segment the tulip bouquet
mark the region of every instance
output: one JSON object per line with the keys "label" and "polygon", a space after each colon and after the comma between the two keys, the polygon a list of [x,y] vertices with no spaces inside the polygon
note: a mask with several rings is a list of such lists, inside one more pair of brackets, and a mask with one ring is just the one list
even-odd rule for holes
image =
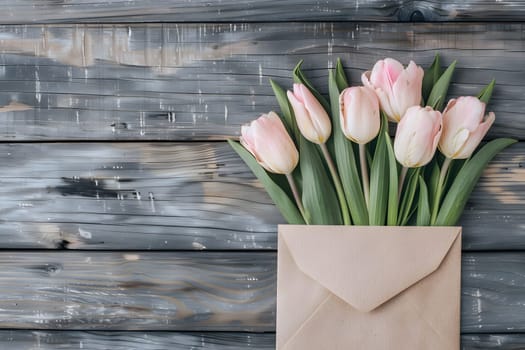
{"label": "tulip bouquet", "polygon": [[[329,99],[322,96],[307,79],[301,69],[301,62],[295,67],[293,91],[285,91],[272,80],[271,83],[282,113],[268,112],[242,128],[240,142],[228,141],[259,179],[289,224],[360,225],[391,225],[446,226],[456,224],[471,193],[484,168],[497,153],[516,141],[505,138],[492,140],[476,150],[495,119],[494,113],[485,114],[485,107],[491,97],[495,82],[488,84],[476,97],[466,96],[452,99],[445,105],[445,99],[455,67],[455,61],[443,71],[438,55],[426,71],[411,61],[407,67],[390,58],[378,61],[371,70],[362,74],[362,86],[349,87],[341,61],[329,74]],[[389,132],[395,128],[395,136],[392,141]]]}

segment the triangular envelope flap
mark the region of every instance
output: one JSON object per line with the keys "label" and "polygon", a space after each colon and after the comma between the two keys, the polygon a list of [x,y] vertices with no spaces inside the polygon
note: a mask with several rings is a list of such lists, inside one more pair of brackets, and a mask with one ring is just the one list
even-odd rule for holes
{"label": "triangular envelope flap", "polygon": [[363,312],[371,311],[431,273],[437,269],[461,231],[461,227],[415,227],[333,226],[279,225],[280,238],[284,240],[293,258],[299,269],[356,309]]}

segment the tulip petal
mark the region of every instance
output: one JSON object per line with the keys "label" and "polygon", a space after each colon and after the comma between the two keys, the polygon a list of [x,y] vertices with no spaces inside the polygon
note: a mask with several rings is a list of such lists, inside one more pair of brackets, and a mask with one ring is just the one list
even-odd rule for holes
{"label": "tulip petal", "polygon": [[363,85],[372,89],[373,91],[374,89],[374,88],[370,81],[370,79],[371,71],[365,71],[361,76],[361,81]]}
{"label": "tulip petal", "polygon": [[375,88],[371,83],[369,79],[372,72],[368,71],[363,73],[361,77],[362,82],[364,86],[369,88],[370,90],[374,92],[379,101],[381,109],[383,110],[388,117],[390,121],[395,122],[399,122],[399,119],[395,119],[393,116],[393,110],[391,106],[389,98],[385,91],[379,88]]}
{"label": "tulip petal", "polygon": [[300,86],[301,95],[303,98],[303,102],[306,109],[310,118],[310,122],[313,124],[314,128],[317,132],[320,143],[323,143],[327,140],[331,133],[331,126],[330,119],[326,111],[320,103],[315,97],[308,89],[304,84]]}
{"label": "tulip petal", "polygon": [[297,123],[297,124],[302,135],[307,139],[312,142],[316,142],[317,144],[318,139],[313,125],[309,116],[309,114],[303,103],[301,103],[295,94],[289,91],[288,90],[287,95],[289,100],[292,106]]}
{"label": "tulip petal", "polygon": [[424,72],[421,67],[418,67],[412,60],[408,67],[401,72],[397,80],[394,84],[392,90],[391,104],[392,104],[394,114],[394,118],[402,118],[408,108],[414,106],[418,106],[421,104],[422,92],[422,83]]}
{"label": "tulip petal", "polygon": [[467,129],[471,132],[474,132],[483,119],[485,111],[485,103],[479,101],[476,97],[470,96],[458,97],[456,104],[452,105],[452,109],[448,113],[452,115],[450,121],[452,125],[458,124],[462,127]]}
{"label": "tulip petal", "polygon": [[492,112],[490,112],[485,121],[479,125],[477,129],[472,133],[470,135],[469,139],[464,143],[463,148],[459,150],[457,154],[454,158],[459,159],[465,159],[470,157],[490,128],[495,120],[495,114]]}
{"label": "tulip petal", "polygon": [[394,152],[399,162],[406,167],[420,167],[430,162],[435,152],[441,131],[442,120],[441,113],[433,110],[429,107],[424,108],[417,106],[413,106],[408,109],[405,115],[398,125],[394,142]]}
{"label": "tulip petal", "polygon": [[373,91],[366,87],[352,87],[344,90],[339,97],[341,126],[343,132],[348,139],[359,144],[366,144],[376,137],[379,132],[380,125],[379,102]]}
{"label": "tulip petal", "polygon": [[281,174],[287,174],[291,173],[298,163],[298,152],[285,127],[278,115],[273,112],[263,115],[249,124],[245,125],[241,128],[241,143],[255,158],[262,167],[271,172]]}
{"label": "tulip petal", "polygon": [[445,109],[443,117],[443,135],[439,143],[439,147],[442,153],[450,158],[457,159],[462,159],[469,158],[492,124],[495,118],[494,114],[490,113],[482,124],[486,104],[475,97],[467,96],[450,101]]}
{"label": "tulip petal", "polygon": [[378,61],[374,66],[371,73],[370,78],[371,83],[374,87],[382,89],[384,91],[389,91],[392,89],[393,85],[398,78],[399,74],[403,71],[403,67],[401,63],[395,60],[390,58],[386,58],[386,59]]}
{"label": "tulip petal", "polygon": [[467,129],[461,129],[449,140],[448,141],[448,151],[446,155],[450,158],[457,159],[458,155],[468,139],[471,134],[469,130]]}

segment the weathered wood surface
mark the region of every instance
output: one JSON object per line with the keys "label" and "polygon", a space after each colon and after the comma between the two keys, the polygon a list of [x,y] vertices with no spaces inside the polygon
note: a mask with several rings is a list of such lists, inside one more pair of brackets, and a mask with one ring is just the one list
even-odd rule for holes
{"label": "weathered wood surface", "polygon": [[462,341],[462,350],[486,350],[490,349],[505,350],[521,350],[525,349],[525,334],[464,334],[461,339]]}
{"label": "weathered wood surface", "polygon": [[[275,335],[271,333],[242,333],[228,332],[224,333],[206,332],[202,333],[198,332],[183,333],[179,332],[123,332],[115,331],[111,332],[93,331],[89,332],[75,331],[0,331],[0,347],[11,350],[20,350],[37,349],[41,350],[80,349],[147,350],[186,350],[190,349],[229,350],[275,350]],[[505,347],[499,350],[507,350]]]}
{"label": "weathered wood surface", "polygon": [[[197,332],[186,333],[178,332],[123,332],[115,331],[111,332],[95,331],[48,331],[44,330],[32,331],[24,331],[11,330],[7,331],[0,331],[0,344],[11,350],[21,350],[34,349],[49,350],[72,349],[101,349],[124,350],[178,350],[197,349],[230,350],[275,350],[275,333],[244,333],[228,332],[224,333],[208,332],[201,333]],[[525,334],[466,334],[462,336],[462,350],[483,350],[487,349],[508,350],[523,350],[525,346]]]}
{"label": "weathered wood surface", "polygon": [[469,333],[488,333],[525,332],[525,326],[525,280],[525,252],[517,253],[495,253],[463,254],[462,273],[462,285],[461,289],[462,295],[461,305],[462,309],[462,332]]}
{"label": "weathered wood surface", "polygon": [[151,22],[155,21],[168,22],[261,21],[318,21],[322,20],[337,21],[511,21],[522,20],[525,9],[525,2],[521,0],[428,0],[420,1],[398,0],[345,0],[305,1],[251,0],[240,3],[232,0],[215,1],[203,0],[143,0],[109,1],[97,0],[93,1],[77,0],[68,1],[38,0],[17,1],[1,0],[0,5],[3,10],[0,16],[0,23],[99,22]]}
{"label": "weathered wood surface", "polygon": [[239,133],[240,126],[262,113],[278,108],[267,79],[273,78],[287,88],[291,85],[290,72],[299,59],[305,59],[304,70],[322,90],[326,90],[327,70],[339,56],[347,67],[352,82],[358,83],[362,72],[370,68],[377,59],[391,56],[406,63],[411,59],[425,66],[429,65],[435,53],[440,52],[446,64],[458,58],[458,67],[451,89],[451,96],[475,94],[494,77],[499,81],[490,107],[498,117],[488,137],[509,136],[524,139],[525,75],[523,60],[525,49],[525,29],[522,23],[505,24],[501,23],[484,24],[456,23],[434,24],[358,23],[321,23],[170,24],[88,25],[6,25],[0,27],[0,107],[1,140],[122,140],[185,140],[222,139]]}
{"label": "weathered wood surface", "polygon": [[274,329],[275,274],[276,262],[274,253],[253,253],[115,252],[110,253],[78,252],[43,253],[1,252],[0,257],[0,310],[0,328],[63,329],[163,330],[270,331]]}
{"label": "weathered wood surface", "polygon": [[[274,252],[128,252],[0,252],[0,310],[0,328],[19,329],[133,330],[230,331],[274,331],[276,279],[276,256]],[[523,273],[525,262],[525,253],[468,253],[463,255],[462,330],[469,333],[525,332],[525,277]]]}
{"label": "weathered wood surface", "polygon": [[[276,249],[276,225],[284,221],[258,182],[237,155],[224,143],[18,143],[0,145],[0,199],[0,248],[77,249]],[[525,249],[523,234],[525,195],[525,143],[518,143],[498,156],[486,171],[472,197],[461,222],[464,227],[464,250]]]}

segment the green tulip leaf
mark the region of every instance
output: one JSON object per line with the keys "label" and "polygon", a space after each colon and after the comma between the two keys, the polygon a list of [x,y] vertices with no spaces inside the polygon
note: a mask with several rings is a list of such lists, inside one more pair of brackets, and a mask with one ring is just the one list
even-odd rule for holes
{"label": "green tulip leaf", "polygon": [[348,82],[341,60],[338,58],[337,60],[335,74],[335,78],[339,91],[341,91],[347,87],[349,86]]}
{"label": "green tulip leaf", "polygon": [[483,171],[492,158],[505,148],[517,142],[516,140],[507,138],[501,138],[490,141],[486,144],[473,156],[465,163],[457,175],[449,190],[445,196],[437,217],[435,224],[437,226],[450,226],[456,224],[460,217],[471,193],[478,181]]}
{"label": "green tulip leaf", "polygon": [[287,94],[277,83],[270,79],[270,82],[275,95],[281,110],[282,117],[281,118],[283,121],[289,134],[290,134],[298,147],[299,143],[300,133],[294,115],[293,110],[287,98]]}
{"label": "green tulip leaf", "polygon": [[389,178],[388,210],[387,211],[387,226],[394,226],[397,224],[398,212],[398,199],[399,177],[397,163],[394,152],[391,140],[389,135],[385,132],[384,138],[386,142],[388,158]]}
{"label": "green tulip leaf", "polygon": [[310,223],[316,225],[339,225],[343,223],[337,195],[332,183],[327,173],[319,152],[316,145],[301,137],[300,142],[300,160],[299,164],[302,176],[302,201]]}
{"label": "green tulip leaf", "polygon": [[496,82],[494,78],[479,94],[478,97],[481,101],[488,105],[489,102],[492,96],[493,91]]}
{"label": "green tulip leaf", "polygon": [[[428,184],[427,191],[428,189],[429,199],[429,203],[434,203],[435,197],[439,194],[437,194],[439,183],[440,169],[439,164],[436,158],[438,157],[435,157],[433,161],[428,165],[426,166],[431,168]],[[430,209],[433,210],[432,206]]]}
{"label": "green tulip leaf", "polygon": [[451,162],[449,169],[445,178],[442,193],[445,193],[449,189],[451,184],[451,180],[456,178],[459,172],[462,169],[466,162],[466,160],[462,159],[453,159]]}
{"label": "green tulip leaf", "polygon": [[430,67],[425,71],[423,80],[422,89],[423,100],[426,102],[431,92],[432,88],[437,82],[442,73],[441,69],[440,58],[439,54],[436,54],[434,59]]}
{"label": "green tulip leaf", "polygon": [[287,194],[285,190],[278,185],[267,172],[266,170],[259,165],[253,155],[248,151],[238,142],[231,140],[227,140],[230,145],[244,161],[259,180],[279,210],[286,221],[290,224],[297,224],[301,225],[306,223],[296,205]]}
{"label": "green tulip leaf", "polygon": [[428,190],[425,182],[422,176],[419,176],[419,196],[418,201],[417,218],[416,222],[418,226],[427,226],[430,224],[431,214],[430,210]]}
{"label": "green tulip leaf", "polygon": [[387,152],[387,147],[385,137],[388,126],[388,122],[385,115],[382,112],[382,123],[370,168],[370,188],[369,211],[369,224],[376,226],[383,226],[385,222],[387,210],[388,198],[388,182],[389,174]]}
{"label": "green tulip leaf", "polygon": [[431,91],[428,99],[426,105],[434,107],[437,110],[442,111],[447,94],[448,90],[451,80],[457,61],[453,61],[452,63],[445,71],[434,85]]}
{"label": "green tulip leaf", "polygon": [[296,66],[293,71],[294,82],[304,84],[316,98],[327,112],[330,113],[330,105],[326,99],[317,91],[301,70],[301,66],[304,60],[301,60]]}
{"label": "green tulip leaf", "polygon": [[348,140],[342,132],[339,111],[339,95],[341,90],[345,88],[345,80],[337,79],[337,75],[330,71],[329,74],[329,91],[332,111],[333,137],[335,158],[336,164],[349,210],[352,221],[355,225],[368,225],[368,212],[361,184],[360,176],[358,171],[355,154],[352,142]]}
{"label": "green tulip leaf", "polygon": [[405,226],[409,220],[411,215],[413,212],[413,205],[418,182],[419,175],[421,168],[416,168],[412,169],[409,169],[405,186],[402,194],[402,198],[399,212],[398,223],[399,226]]}

